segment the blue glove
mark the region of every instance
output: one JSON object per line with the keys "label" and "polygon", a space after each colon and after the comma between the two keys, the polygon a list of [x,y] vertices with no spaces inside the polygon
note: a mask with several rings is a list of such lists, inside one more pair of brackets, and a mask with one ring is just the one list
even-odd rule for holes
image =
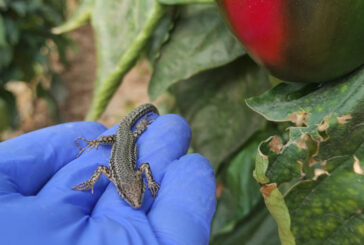
{"label": "blue glove", "polygon": [[29,245],[72,244],[106,244],[208,244],[211,220],[216,206],[214,172],[207,159],[198,154],[185,155],[189,146],[191,134],[188,124],[179,116],[170,114],[158,117],[138,139],[138,163],[149,162],[155,179],[161,186],[155,201],[147,188],[145,193],[142,207],[134,210],[119,196],[115,186],[102,175],[94,187],[94,195],[89,191],[76,191],[71,188],[88,179],[100,164],[108,165],[111,146],[100,146],[75,158],[79,150],[74,143],[74,139],[80,136],[90,139],[94,139],[101,135],[115,134],[116,126],[106,131],[105,127],[95,122],[68,123],[38,130],[4,142],[0,144],[0,244],[8,245],[19,244]]}

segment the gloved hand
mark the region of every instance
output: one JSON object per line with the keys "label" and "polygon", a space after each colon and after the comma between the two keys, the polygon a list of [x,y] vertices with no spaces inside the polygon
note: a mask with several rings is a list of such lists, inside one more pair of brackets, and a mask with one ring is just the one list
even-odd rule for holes
{"label": "gloved hand", "polygon": [[35,131],[4,142],[0,144],[0,244],[48,245],[60,244],[64,245],[75,244],[113,244],[186,244],[191,245],[208,243],[211,222],[216,206],[214,172],[207,159],[198,154],[185,155],[188,149],[191,135],[190,129],[186,121],[179,116],[170,114],[158,117],[138,139],[138,163],[149,162],[154,178],[161,186],[155,201],[147,188],[145,193],[142,207],[134,210],[119,196],[114,185],[102,175],[94,187],[94,195],[89,191],[76,191],[71,188],[88,179],[100,164],[108,165],[111,146],[100,146],[75,158],[79,150],[74,143],[74,139],[80,136],[90,139],[96,139],[100,134],[107,135],[115,133],[116,126],[106,131],[104,126],[95,122],[87,122],[67,123]]}

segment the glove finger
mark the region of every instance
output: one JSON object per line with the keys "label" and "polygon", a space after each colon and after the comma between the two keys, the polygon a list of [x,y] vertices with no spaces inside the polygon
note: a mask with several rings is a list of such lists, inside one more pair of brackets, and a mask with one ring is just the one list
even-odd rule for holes
{"label": "glove finger", "polygon": [[148,215],[149,220],[158,239],[161,244],[208,244],[210,230],[210,226],[216,206],[216,187],[213,168],[207,159],[198,154],[189,154],[172,163],[168,168],[161,184],[161,188],[157,197]]}
{"label": "glove finger", "polygon": [[[145,162],[149,163],[155,181],[160,184],[164,175],[165,171],[170,163],[184,155],[187,151],[190,143],[191,133],[189,125],[182,117],[172,114],[171,114],[158,117],[140,137],[137,142],[138,156],[138,165]],[[151,193],[146,186],[142,207],[138,209],[134,209],[121,198],[117,194],[116,188],[113,184],[108,186],[105,192],[100,199],[93,212],[93,215],[109,216],[121,221],[124,220],[133,220],[133,217],[138,217],[136,213],[139,213],[144,216],[146,211],[149,209],[153,201],[153,198]],[[138,222],[139,218],[135,218],[136,223],[132,222],[130,223],[134,225],[140,225]],[[148,221],[146,224],[149,227]]]}
{"label": "glove finger", "polygon": [[41,188],[57,171],[76,157],[78,150],[74,142],[75,138],[82,136],[87,136],[92,137],[97,135],[104,131],[105,127],[99,123],[93,122],[76,122],[72,123],[67,123],[54,126],[31,132],[15,138],[5,141],[0,144],[0,193],[11,193],[18,192],[23,195],[35,195]]}

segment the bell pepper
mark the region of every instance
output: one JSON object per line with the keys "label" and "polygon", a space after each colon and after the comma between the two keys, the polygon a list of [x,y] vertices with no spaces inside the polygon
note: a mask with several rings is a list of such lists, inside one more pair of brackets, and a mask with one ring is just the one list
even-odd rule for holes
{"label": "bell pepper", "polygon": [[248,53],[259,63],[264,66],[275,76],[283,80],[295,82],[323,82],[330,81],[349,73],[364,64],[364,0],[216,0],[223,17],[230,28],[243,45]]}

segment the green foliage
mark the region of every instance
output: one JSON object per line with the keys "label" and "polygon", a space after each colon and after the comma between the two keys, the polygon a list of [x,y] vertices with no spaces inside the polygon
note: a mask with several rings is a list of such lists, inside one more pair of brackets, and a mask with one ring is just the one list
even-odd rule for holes
{"label": "green foliage", "polygon": [[[92,25],[94,29],[97,49],[98,65],[97,78],[95,83],[96,87],[95,94],[88,117],[90,119],[97,119],[102,114],[111,98],[127,73],[134,65],[142,52],[147,49],[149,43],[156,38],[153,34],[156,30],[161,30],[159,25],[166,24],[162,21],[166,19],[165,13],[168,13],[169,8],[156,2],[145,0],[138,1],[126,0],[121,1],[111,0],[106,2],[101,0],[96,0],[92,1],[85,1],[69,22],[57,28],[53,29],[54,33],[68,31],[80,26],[89,18],[92,20]],[[163,35],[168,29],[167,27],[164,33],[163,29],[159,35]]]}
{"label": "green foliage", "polygon": [[10,123],[9,110],[7,104],[4,99],[0,98],[0,119],[1,117],[0,124],[0,133],[3,130],[7,129],[7,128]]}
{"label": "green foliage", "polygon": [[250,213],[247,217],[241,220],[236,225],[232,231],[222,234],[216,235],[211,239],[210,244],[215,245],[238,245],[242,244],[247,245],[280,245],[279,238],[277,232],[277,226],[274,220],[268,212],[264,207],[264,205],[258,204]]}
{"label": "green foliage", "polygon": [[[266,71],[252,61],[221,20],[215,5],[208,0],[178,0],[140,1],[120,0],[100,1],[85,0],[74,16],[64,25],[53,31],[57,32],[68,31],[83,24],[90,18],[95,31],[99,66],[94,100],[88,119],[97,119],[104,110],[108,102],[125,75],[140,57],[148,58],[153,71],[148,91],[152,101],[166,92],[173,101],[172,110],[184,116],[191,125],[193,135],[191,151],[196,151],[208,157],[216,171],[218,186],[218,206],[212,225],[211,244],[279,244],[279,236],[282,244],[363,244],[364,230],[362,187],[364,168],[363,137],[364,69],[334,82],[323,84],[284,84],[269,76]],[[278,85],[270,90],[271,84]]]}
{"label": "green foliage", "polygon": [[[288,233],[292,231],[296,244],[362,244],[364,220],[361,210],[364,204],[362,183],[364,179],[364,146],[363,142],[364,128],[363,122],[364,118],[364,68],[338,81],[322,85],[292,84],[281,84],[260,96],[248,100],[248,105],[268,119],[275,121],[291,121],[296,125],[289,127],[289,139],[285,143],[278,137],[272,137],[261,144],[257,158],[255,176],[258,182],[264,184],[267,208],[281,207],[271,211],[281,229]],[[285,198],[270,200],[272,194],[279,195],[277,185],[290,181],[293,185],[288,191],[284,192]],[[292,221],[290,226],[285,225],[288,218]],[[282,243],[288,235],[281,235]]]}
{"label": "green foliage", "polygon": [[240,152],[235,155],[224,171],[220,174],[218,184],[219,188],[223,188],[219,201],[212,225],[212,236],[214,240],[218,240],[230,233],[239,226],[239,221],[246,219],[253,213],[257,215],[263,214],[261,204],[262,200],[258,185],[251,174],[254,168],[256,150],[261,140],[268,135],[272,130],[268,129],[268,130],[259,132],[253,136],[251,140],[246,143]]}
{"label": "green foliage", "polygon": [[1,120],[0,124],[1,124],[0,128],[0,132],[7,129],[9,126],[13,126],[13,127],[17,124],[18,120],[17,114],[16,103],[14,95],[0,86],[0,99],[1,103],[0,108],[1,106],[0,112],[0,116]]}
{"label": "green foliage", "polygon": [[154,100],[173,84],[191,77],[203,71],[224,65],[232,61],[244,53],[243,49],[226,27],[214,5],[190,5],[181,8],[181,12],[169,41],[162,47],[160,56],[154,65],[154,72],[151,79],[149,87],[149,94],[152,100]]}
{"label": "green foliage", "polygon": [[135,0],[111,1],[95,0],[92,16],[92,25],[95,32],[97,51],[98,64],[97,79],[97,83],[104,82],[105,78],[115,69],[121,57],[130,46],[144,26],[153,8],[153,1],[147,0],[143,0],[135,2]]}
{"label": "green foliage", "polygon": [[8,110],[8,116],[10,116],[10,121],[14,125],[16,118],[16,112],[13,99],[9,99],[8,92],[4,90],[5,83],[13,80],[30,82],[42,76],[49,77],[52,81],[53,71],[50,61],[50,54],[55,51],[57,52],[61,62],[66,63],[66,48],[69,42],[65,37],[55,35],[50,32],[51,28],[63,22],[65,18],[65,0],[4,0],[0,2],[0,98],[7,98],[2,101],[6,103]]}
{"label": "green foliage", "polygon": [[[64,37],[55,35],[50,32],[51,28],[61,23],[64,18],[64,1],[54,0],[43,0],[45,1],[35,0],[30,1],[22,0],[4,0],[0,10],[0,80],[2,84],[12,80],[30,81],[41,72],[46,71],[50,69],[49,60],[49,53],[56,48],[59,53],[61,61],[65,61],[65,49],[67,41]],[[49,44],[49,40],[53,41],[54,47]]]}
{"label": "green foliage", "polygon": [[[259,94],[270,87],[266,73],[260,68],[247,56],[243,56],[234,62],[221,67],[203,72],[185,81],[180,82],[172,89],[172,93],[176,96],[176,100],[179,111],[189,122],[191,126],[193,135],[192,142],[192,146],[195,151],[199,152],[207,157],[216,169],[232,154],[238,150],[249,138],[256,131],[264,125],[265,121],[262,117],[250,110],[245,103],[246,98]],[[242,126],[245,130],[241,130]]]}

